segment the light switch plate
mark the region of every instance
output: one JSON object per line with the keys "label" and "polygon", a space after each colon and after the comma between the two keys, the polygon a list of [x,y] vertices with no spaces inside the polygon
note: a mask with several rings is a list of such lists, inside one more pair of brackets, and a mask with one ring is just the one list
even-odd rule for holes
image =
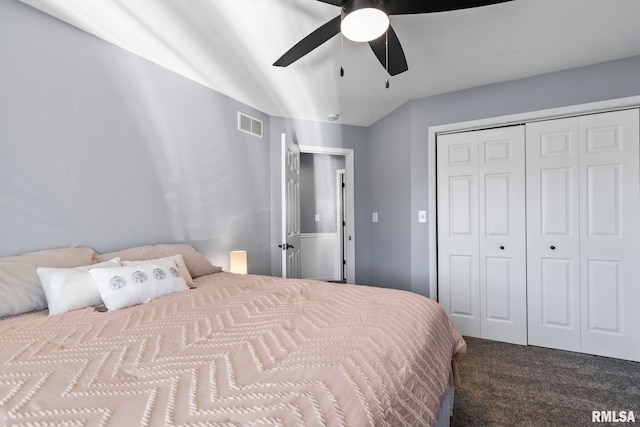
{"label": "light switch plate", "polygon": [[378,221],[378,212],[372,212],[372,222],[377,223]]}
{"label": "light switch plate", "polygon": [[319,214],[315,214],[315,222],[319,222],[320,220],[320,216]]}
{"label": "light switch plate", "polygon": [[427,221],[427,212],[423,210],[419,211],[418,212],[418,222],[421,223],[426,223]]}

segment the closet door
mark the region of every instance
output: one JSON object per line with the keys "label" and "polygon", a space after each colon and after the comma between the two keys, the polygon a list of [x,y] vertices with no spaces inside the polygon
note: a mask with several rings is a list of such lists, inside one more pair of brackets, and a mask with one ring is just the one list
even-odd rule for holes
{"label": "closet door", "polygon": [[639,164],[640,160],[639,145],[639,110],[626,110],[581,117],[579,122],[580,138],[580,179],[581,191],[580,250],[581,264],[582,352],[640,361],[640,268],[640,234],[639,230],[640,212]]}
{"label": "closet door", "polygon": [[580,351],[580,296],[579,223],[579,127],[577,118],[569,118],[526,124],[526,147],[527,169],[526,175],[527,211],[527,274],[528,308],[528,340],[530,344],[573,351]]}
{"label": "closet door", "polygon": [[525,208],[525,146],[523,125],[487,130],[478,132],[479,229],[480,283],[481,334],[483,338],[505,341],[525,345],[527,341]]}
{"label": "closet door", "polygon": [[461,334],[480,338],[479,244],[478,197],[478,154],[477,133],[472,132],[461,133],[439,136],[437,140],[438,248],[438,292],[439,302],[449,314]]}
{"label": "closet door", "polygon": [[528,338],[530,344],[640,361],[640,311],[637,307],[640,300],[640,157],[639,110],[626,110],[527,124],[527,234]]}
{"label": "closet door", "polygon": [[438,266],[439,300],[463,335],[480,337],[522,344],[526,344],[526,281],[524,171],[524,131],[522,126],[512,127],[439,136],[437,144],[438,232]]}

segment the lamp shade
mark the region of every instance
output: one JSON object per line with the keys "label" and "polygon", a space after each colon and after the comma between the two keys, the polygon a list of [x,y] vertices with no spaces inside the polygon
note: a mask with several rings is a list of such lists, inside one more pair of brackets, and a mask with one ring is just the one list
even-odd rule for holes
{"label": "lamp shade", "polygon": [[344,36],[353,41],[360,42],[367,42],[376,39],[384,34],[389,25],[389,18],[382,0],[353,0],[344,7],[342,12],[341,31]]}
{"label": "lamp shade", "polygon": [[238,274],[247,274],[247,252],[243,250],[238,251],[230,251],[230,272]]}

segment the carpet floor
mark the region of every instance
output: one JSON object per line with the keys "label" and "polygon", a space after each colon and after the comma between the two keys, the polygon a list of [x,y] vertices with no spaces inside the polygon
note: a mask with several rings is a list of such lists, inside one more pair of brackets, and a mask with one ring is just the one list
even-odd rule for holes
{"label": "carpet floor", "polygon": [[458,364],[461,384],[456,389],[451,426],[569,426],[604,425],[592,422],[592,411],[616,411],[619,421],[621,417],[620,411],[633,411],[636,423],[619,423],[611,425],[640,425],[640,363],[545,348],[515,345],[506,343],[465,337],[468,346],[467,353],[461,357]]}

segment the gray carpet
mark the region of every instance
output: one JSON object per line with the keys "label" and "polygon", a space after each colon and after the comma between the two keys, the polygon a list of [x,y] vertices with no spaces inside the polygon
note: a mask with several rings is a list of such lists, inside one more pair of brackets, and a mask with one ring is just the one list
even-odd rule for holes
{"label": "gray carpet", "polygon": [[592,411],[633,411],[636,423],[618,423],[613,425],[640,425],[640,363],[530,346],[523,346],[465,337],[468,347],[467,353],[459,360],[461,384],[456,390],[451,426],[564,426],[605,425],[592,422]]}

